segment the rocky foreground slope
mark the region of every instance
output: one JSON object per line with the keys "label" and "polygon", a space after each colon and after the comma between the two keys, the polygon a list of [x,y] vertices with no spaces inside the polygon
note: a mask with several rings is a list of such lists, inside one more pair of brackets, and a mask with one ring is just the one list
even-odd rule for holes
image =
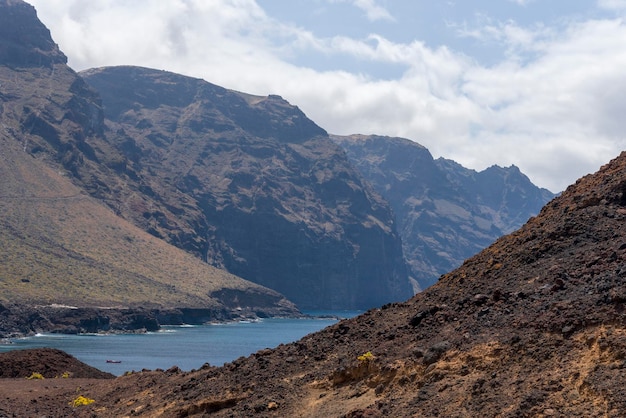
{"label": "rocky foreground slope", "polygon": [[115,379],[113,384],[95,384],[84,391],[98,402],[84,415],[97,411],[98,416],[131,416],[138,413],[156,417],[204,416],[393,417],[429,416],[464,417],[473,416],[502,417],[621,417],[626,409],[626,209],[626,152],[594,174],[584,177],[543,208],[540,214],[515,232],[504,237],[442,278],[438,283],[404,303],[394,303],[337,324],[294,343],[261,351],[218,368],[209,366],[185,374],[177,370],[142,372]]}

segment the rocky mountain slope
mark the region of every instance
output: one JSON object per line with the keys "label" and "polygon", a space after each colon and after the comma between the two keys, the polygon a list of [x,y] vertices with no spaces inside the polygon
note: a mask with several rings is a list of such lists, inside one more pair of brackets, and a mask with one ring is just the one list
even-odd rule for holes
{"label": "rocky mountain slope", "polygon": [[[0,210],[2,214],[0,223],[0,336],[55,330],[68,332],[147,328],[157,328],[159,319],[154,316],[160,311],[160,322],[175,323],[223,319],[245,315],[294,315],[298,310],[280,294],[213,267],[122,220],[109,209],[70,182],[68,178],[26,152],[13,137],[0,132],[2,155],[0,159]],[[244,311],[237,311],[242,305],[234,301],[237,297],[249,303]]]}
{"label": "rocky mountain slope", "polygon": [[[96,402],[75,412],[76,416],[102,416],[201,417],[287,416],[308,417],[469,417],[622,417],[626,407],[626,189],[626,152],[593,174],[582,178],[546,206],[520,229],[500,239],[431,286],[404,303],[393,303],[336,324],[293,343],[261,351],[218,368],[205,365],[200,370],[181,372],[176,366],[166,371],[143,371],[111,380],[84,382],[80,390]],[[32,402],[32,388],[21,381],[3,381],[0,409],[20,411],[27,416],[39,411],[63,411],[76,392],[70,388],[40,392],[36,403]]]}
{"label": "rocky mountain slope", "polygon": [[[48,30],[36,19],[35,9],[23,2],[2,0],[0,4],[0,179],[0,335],[55,330],[74,332],[82,330],[153,328],[158,325],[158,319],[175,322],[230,318],[234,315],[291,315],[299,313],[294,305],[276,292],[212,267],[123,220],[91,195],[96,196],[107,186],[97,179],[115,172],[124,157],[108,145],[104,136],[102,112],[99,97],[76,73],[66,66],[64,56],[50,38]],[[239,300],[254,301],[241,313]]]}
{"label": "rocky mountain slope", "polygon": [[382,196],[390,203],[396,216],[398,231],[402,239],[404,253],[410,267],[412,276],[422,288],[432,285],[442,275],[461,265],[463,261],[486,247],[501,236],[517,229],[538,212],[554,195],[547,190],[536,187],[514,166],[507,168],[494,166],[480,172],[464,168],[453,161],[440,158],[435,160],[426,148],[408,139],[377,136],[352,135],[348,136],[332,136],[333,140],[345,149],[350,160]]}
{"label": "rocky mountain slope", "polygon": [[367,308],[408,298],[412,294],[400,243],[389,206],[353,169],[342,150],[329,139],[326,132],[312,122],[298,109],[277,96],[259,97],[231,91],[200,80],[162,71],[133,67],[113,67],[85,71],[80,75],[101,94],[106,122],[106,137],[112,147],[125,158],[120,173],[127,186],[118,190],[111,185],[118,179],[99,178],[108,188],[99,195],[123,216],[155,235],[239,276],[279,291],[302,308],[344,309]]}
{"label": "rocky mountain slope", "polygon": [[210,416],[387,417],[437,416],[456,417],[478,416],[501,417],[621,417],[626,409],[626,282],[626,152],[594,174],[583,178],[543,208],[519,230],[502,238],[407,302],[390,304],[332,326],[292,344],[261,351],[218,368],[208,366],[185,374],[176,369],[138,373],[115,379],[114,384],[88,386],[86,395],[98,400],[98,416],[127,416],[139,412],[148,416]]}

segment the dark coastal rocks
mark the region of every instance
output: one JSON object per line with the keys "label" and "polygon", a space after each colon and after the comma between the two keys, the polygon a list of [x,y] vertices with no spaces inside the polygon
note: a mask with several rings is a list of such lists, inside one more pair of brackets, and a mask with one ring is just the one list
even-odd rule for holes
{"label": "dark coastal rocks", "polygon": [[12,305],[0,313],[0,338],[12,338],[17,336],[30,335],[40,332],[47,332],[69,334],[109,332],[137,332],[156,331],[161,327],[153,310],[138,308],[134,309],[124,308],[82,308],[58,305],[40,306]]}
{"label": "dark coastal rocks", "polygon": [[161,307],[147,308],[142,307],[130,308],[106,308],[76,307],[60,305],[37,306],[17,305],[5,305],[0,312],[0,339],[7,339],[35,334],[41,332],[67,334],[102,333],[140,333],[157,331],[164,325],[198,325],[214,322],[231,321],[269,317],[293,317],[295,313],[291,310],[273,309],[271,304],[263,307],[239,309],[217,308],[172,308],[166,309]]}
{"label": "dark coastal rocks", "polygon": [[93,367],[81,362],[74,357],[60,350],[48,348],[17,350],[0,353],[0,378],[4,379],[9,378],[28,378],[34,373],[39,373],[44,379],[63,378],[82,378],[105,379],[113,379],[115,376],[109,373],[103,372]]}

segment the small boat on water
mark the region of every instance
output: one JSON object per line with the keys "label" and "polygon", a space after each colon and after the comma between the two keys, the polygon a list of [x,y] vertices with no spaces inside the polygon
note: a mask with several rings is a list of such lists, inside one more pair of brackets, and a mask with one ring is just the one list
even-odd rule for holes
{"label": "small boat on water", "polygon": [[112,360],[108,359],[110,360],[106,360],[106,363],[112,363],[116,364],[121,363],[121,360]]}

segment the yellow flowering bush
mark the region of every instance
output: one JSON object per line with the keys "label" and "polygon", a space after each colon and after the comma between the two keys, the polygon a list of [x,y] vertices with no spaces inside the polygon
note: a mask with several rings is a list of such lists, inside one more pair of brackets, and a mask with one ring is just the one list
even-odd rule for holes
{"label": "yellow flowering bush", "polygon": [[374,359],[374,357],[370,350],[367,352],[358,356],[357,359],[361,362],[368,362]]}
{"label": "yellow flowering bush", "polygon": [[44,377],[41,373],[35,372],[33,372],[30,376],[25,379],[31,380],[34,379],[44,379]]}
{"label": "yellow flowering bush", "polygon": [[86,405],[88,405],[95,402],[95,400],[80,395],[70,403],[71,406],[76,407]]}

